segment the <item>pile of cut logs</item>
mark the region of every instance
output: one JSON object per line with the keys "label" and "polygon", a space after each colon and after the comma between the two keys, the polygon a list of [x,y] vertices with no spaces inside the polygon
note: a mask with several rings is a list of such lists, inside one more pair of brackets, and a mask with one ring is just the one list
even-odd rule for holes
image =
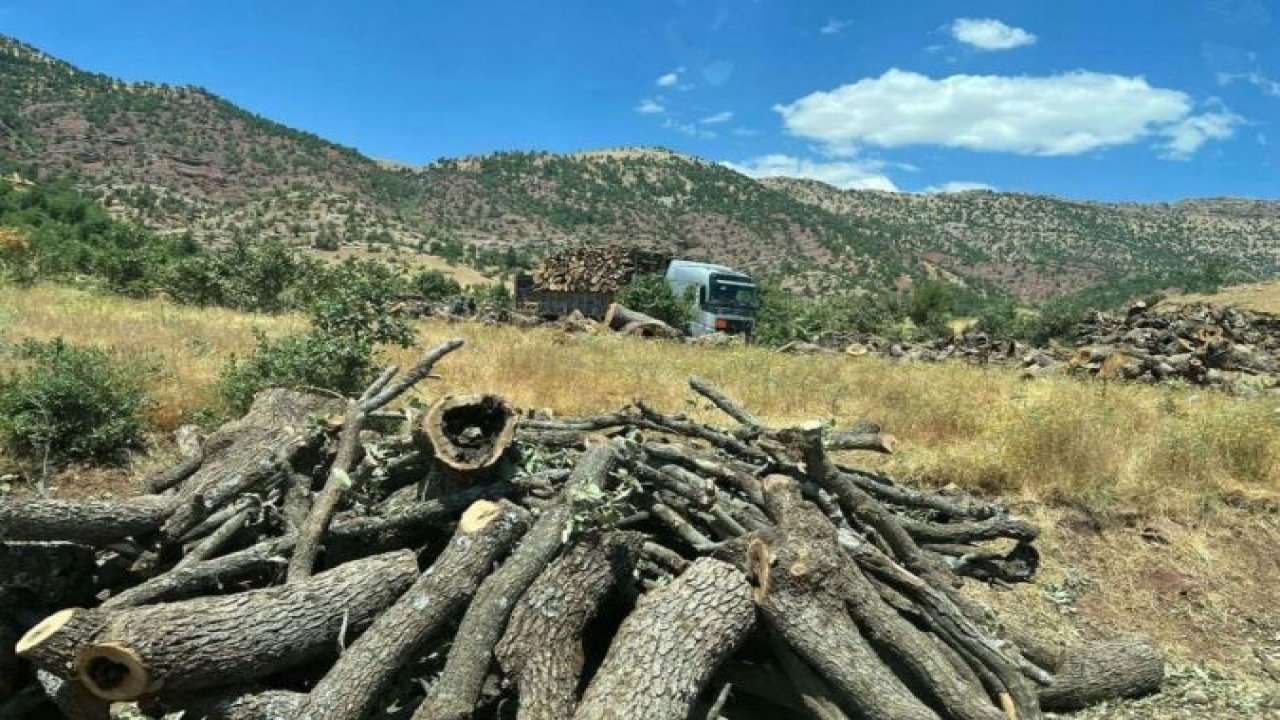
{"label": "pile of cut logs", "polygon": [[1072,329],[1064,343],[1037,349],[1016,340],[994,337],[982,332],[968,332],[958,337],[912,342],[897,341],[874,336],[833,333],[818,337],[816,344],[794,343],[788,352],[824,352],[841,348],[850,355],[874,355],[898,360],[932,362],[959,360],[975,364],[993,364],[1022,367],[1031,375],[1070,374],[1116,380],[1155,382],[1175,380],[1227,390],[1249,390],[1280,386],[1280,317],[1238,309],[1201,304],[1154,309],[1138,302],[1123,317],[1096,312]]}
{"label": "pile of cut logs", "polygon": [[669,255],[622,245],[602,246],[585,246],[566,250],[545,258],[533,275],[534,286],[540,290],[576,292],[619,293],[637,276],[663,273],[670,259]]}
{"label": "pile of cut logs", "polygon": [[359,398],[341,399],[276,389],[261,393],[246,416],[219,429],[182,461],[145,481],[149,494],[123,500],[0,499],[0,718],[108,718],[124,711],[154,717],[201,719],[513,718],[538,719],[824,718],[1009,720],[1155,691],[1163,679],[1162,657],[1144,640],[1122,640],[1068,647],[1046,644],[967,597],[961,580],[1006,583],[1030,580],[1037,570],[1036,529],[996,502],[956,493],[922,491],[839,462],[837,452],[893,452],[895,442],[871,421],[835,430],[815,423],[773,428],[709,384],[692,379],[692,392],[731,421],[717,426],[636,403],[611,414],[569,419],[519,412],[497,395],[445,396],[422,412],[387,408],[463,343],[454,340],[432,350],[405,374],[389,367]]}

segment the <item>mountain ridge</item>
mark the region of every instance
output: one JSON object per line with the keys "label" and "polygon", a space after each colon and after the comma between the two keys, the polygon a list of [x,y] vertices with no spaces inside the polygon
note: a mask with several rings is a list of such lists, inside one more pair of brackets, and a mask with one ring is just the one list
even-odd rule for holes
{"label": "mountain ridge", "polygon": [[0,36],[0,169],[71,182],[97,197],[114,215],[166,234],[186,234],[211,245],[237,237],[275,237],[300,245],[331,243],[395,246],[482,263],[513,254],[527,261],[567,245],[618,242],[657,246],[692,257],[716,260],[780,278],[789,287],[815,293],[896,288],[939,273],[984,292],[1035,300],[1146,278],[1174,277],[1192,267],[1216,262],[1231,280],[1263,280],[1280,274],[1280,200],[1193,198],[1172,203],[1110,203],[987,191],[929,194],[844,190],[813,180],[786,178],[753,179],[716,162],[657,147],[612,147],[568,153],[510,152],[438,160],[422,167],[372,159],[358,151],[253,114],[199,87],[124,82],[82,70],[16,40]]}

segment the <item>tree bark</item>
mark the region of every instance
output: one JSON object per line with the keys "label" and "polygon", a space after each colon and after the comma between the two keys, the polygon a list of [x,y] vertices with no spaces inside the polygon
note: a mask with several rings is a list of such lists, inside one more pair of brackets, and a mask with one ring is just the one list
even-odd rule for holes
{"label": "tree bark", "polygon": [[314,416],[327,417],[340,411],[342,402],[330,397],[275,388],[258,393],[246,416],[222,426],[204,444],[204,460],[198,469],[179,487],[175,509],[163,528],[166,538],[174,542],[209,513],[244,489],[247,484],[263,479],[307,441],[307,419]]}
{"label": "tree bark", "polygon": [[101,545],[154,532],[161,526],[176,506],[175,498],[145,495],[122,501],[38,499],[0,499],[0,539],[32,541],[68,541],[91,545]]}
{"label": "tree bark", "polygon": [[644,537],[636,532],[607,533],[603,538],[586,537],[546,569],[522,596],[511,617],[505,634],[496,649],[496,657],[506,676],[514,682],[518,691],[518,716],[520,720],[560,720],[571,717],[577,702],[577,691],[584,661],[582,634],[610,590],[620,581],[629,576]]}
{"label": "tree bark", "polygon": [[491,663],[494,649],[504,629],[513,605],[559,551],[564,540],[577,494],[588,488],[602,486],[617,458],[617,451],[611,444],[595,445],[581,456],[555,505],[545,511],[506,562],[481,584],[456,633],[443,670],[430,695],[413,716],[413,720],[447,720],[470,717],[479,696],[485,675]]}
{"label": "tree bark", "polygon": [[397,670],[412,660],[472,596],[492,565],[507,552],[527,527],[527,513],[513,505],[478,501],[464,514],[455,535],[428,571],[347,650],[299,706],[296,716],[308,720],[358,720],[367,716]]}
{"label": "tree bark", "polygon": [[[137,608],[89,612],[101,616],[102,626],[91,634],[91,642],[80,642],[75,652],[76,677],[94,694],[109,701],[132,700],[162,687],[167,691],[191,690],[250,681],[331,654],[345,638],[359,633],[403,592],[418,575],[413,552],[400,551],[342,565],[306,583]],[[56,633],[33,644],[32,651],[40,651],[62,633]]]}
{"label": "tree bark", "polygon": [[604,320],[605,325],[614,331],[646,337],[652,337],[672,339],[683,337],[683,332],[656,318],[625,307],[618,303],[611,303],[607,311]]}
{"label": "tree bark", "polygon": [[736,651],[753,626],[755,616],[750,587],[741,573],[730,565],[711,558],[701,558],[667,586],[644,597],[620,627],[598,672],[588,687],[574,716],[575,720],[685,720],[719,665]]}
{"label": "tree bark", "polygon": [[467,474],[491,468],[506,453],[515,438],[517,419],[515,411],[506,400],[496,394],[446,396],[433,405],[422,421],[422,427],[431,444],[434,456],[445,465],[458,473]]}
{"label": "tree bark", "polygon": [[306,696],[302,693],[280,690],[241,693],[233,690],[222,690],[194,697],[176,705],[182,712],[182,720],[285,720],[296,715]]}
{"label": "tree bark", "polygon": [[764,484],[766,510],[779,524],[789,553],[796,553],[798,559],[786,568],[789,582],[821,583],[823,592],[837,592],[865,636],[926,695],[949,717],[958,720],[1002,720],[1003,715],[984,695],[975,693],[928,637],[882,600],[874,587],[848,559],[840,547],[834,526],[827,522],[819,509],[803,500],[797,482],[786,476],[770,476]]}
{"label": "tree bark", "polygon": [[1124,639],[1090,644],[1068,651],[1061,665],[1055,669],[1053,685],[1040,690],[1040,704],[1045,711],[1069,711],[1081,709],[1109,700],[1145,695],[1157,691],[1164,680],[1164,661],[1160,652],[1147,641],[1133,639]]}
{"label": "tree bark", "polygon": [[101,611],[69,608],[50,615],[28,631],[17,643],[15,648],[16,654],[36,667],[61,677],[71,676],[77,652],[94,638],[103,626],[104,616]]}

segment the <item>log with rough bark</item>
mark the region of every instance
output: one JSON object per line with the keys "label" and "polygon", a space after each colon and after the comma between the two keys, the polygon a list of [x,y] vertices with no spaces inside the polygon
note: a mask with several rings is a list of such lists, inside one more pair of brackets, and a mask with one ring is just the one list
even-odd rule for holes
{"label": "log with rough bark", "polygon": [[520,720],[554,720],[571,717],[575,708],[584,662],[583,633],[607,594],[630,576],[635,559],[643,542],[643,535],[631,532],[615,532],[602,537],[585,537],[547,569],[524,594],[512,615],[505,634],[495,653],[503,671],[517,687]]}
{"label": "log with rough bark", "polygon": [[8,498],[0,499],[0,540],[65,541],[94,545],[102,545],[132,537],[142,536],[158,530],[176,506],[176,499],[166,496],[142,496],[126,500],[75,500]]}
{"label": "log with rough bark", "polygon": [[575,720],[621,720],[634,717],[649,720],[681,720],[689,716],[699,696],[720,664],[729,658],[750,632],[755,620],[751,589],[743,575],[735,567],[711,558],[701,558],[668,585],[643,598],[616,633],[604,661],[587,688],[574,716]]}
{"label": "log with rough bark", "polygon": [[108,701],[132,700],[163,688],[167,691],[190,690],[245,682],[321,658],[337,649],[339,641],[356,635],[393,602],[417,577],[417,565],[412,553],[404,551],[348,563],[320,575],[306,583],[174,603],[117,610],[94,610],[55,615],[24,637],[19,653],[43,666],[63,663],[72,648],[75,675],[92,693]]}
{"label": "log with rough bark", "polygon": [[1112,699],[1143,696],[1157,691],[1164,678],[1164,657],[1154,646],[1142,639],[1130,638],[1084,645],[1068,651],[1059,666],[1053,668],[1054,684],[1039,690],[1040,704],[1045,710],[1060,711],[1078,710]]}
{"label": "log with rough bark", "polygon": [[607,311],[604,320],[605,326],[617,332],[644,337],[673,339],[682,337],[683,332],[658,319],[640,312],[627,308],[618,303],[611,303]]}
{"label": "log with rough bark", "polygon": [[513,505],[479,501],[465,511],[453,537],[428,571],[350,647],[301,703],[300,716],[313,720],[351,720],[366,717],[388,685],[394,672],[413,659],[474,594],[485,574],[498,559],[505,555],[527,527],[526,513]]}

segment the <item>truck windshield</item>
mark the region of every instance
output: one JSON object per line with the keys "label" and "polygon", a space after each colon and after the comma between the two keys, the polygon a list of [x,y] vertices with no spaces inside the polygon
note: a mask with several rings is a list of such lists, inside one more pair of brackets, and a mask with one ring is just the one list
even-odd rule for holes
{"label": "truck windshield", "polygon": [[758,303],[758,291],[756,285],[747,279],[712,275],[707,302],[708,307],[745,311],[754,311]]}

